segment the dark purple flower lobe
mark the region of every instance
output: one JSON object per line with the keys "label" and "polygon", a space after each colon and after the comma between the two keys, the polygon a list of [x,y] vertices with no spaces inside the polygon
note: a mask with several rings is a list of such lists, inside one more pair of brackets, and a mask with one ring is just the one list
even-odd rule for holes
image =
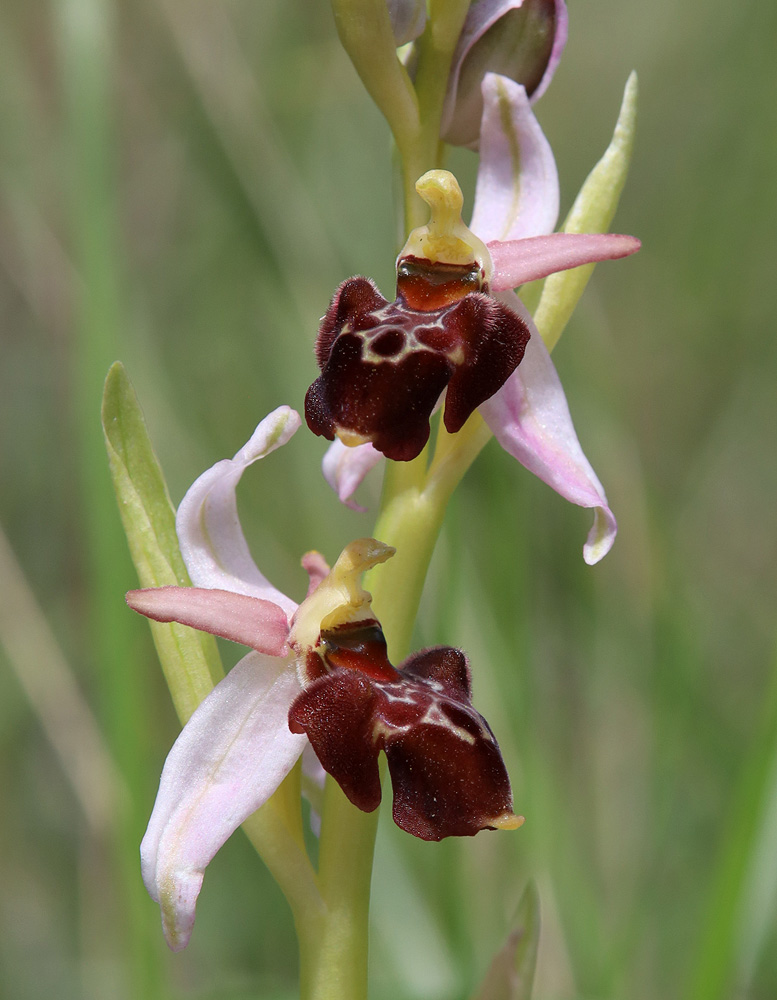
{"label": "dark purple flower lobe", "polygon": [[288,715],[291,731],[306,733],[323,767],[336,779],[352,803],[367,812],[377,807],[381,798],[378,758],[381,749],[386,753],[392,782],[394,821],[403,829],[425,840],[438,840],[451,835],[473,835],[483,828],[519,826],[519,819],[513,816],[510,783],[495,739],[485,720],[472,707],[469,669],[465,655],[455,648],[437,647],[412,655],[397,670],[388,662],[383,634],[377,624],[345,626],[324,635],[320,649],[326,672],[316,677],[295,700]]}
{"label": "dark purple flower lobe", "polygon": [[449,433],[458,431],[478,405],[493,396],[521,361],[530,334],[524,322],[509,308],[480,291],[482,276],[480,266],[443,264],[409,256],[399,260],[396,301],[388,303],[371,280],[361,277],[349,279],[338,289],[320,327],[315,351],[322,375],[309,387],[304,411],[310,429],[332,441],[336,434],[348,445],[371,441],[374,447],[393,460],[408,461],[419,455],[429,437],[429,419],[443,391],[448,388],[444,418]]}

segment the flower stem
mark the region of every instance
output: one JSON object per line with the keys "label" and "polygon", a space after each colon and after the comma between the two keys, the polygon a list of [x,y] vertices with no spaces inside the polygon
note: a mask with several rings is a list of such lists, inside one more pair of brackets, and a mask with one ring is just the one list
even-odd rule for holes
{"label": "flower stem", "polygon": [[[301,1000],[367,1000],[369,898],[378,812],[364,813],[354,807],[331,777],[327,775],[320,837],[318,883],[324,908],[322,914],[303,915],[299,921]],[[461,442],[445,448],[446,458],[427,467],[427,451],[408,463],[388,463],[381,509],[374,535],[398,550],[380,574],[367,574],[377,614],[383,626],[395,661],[406,657],[426,575],[451,492],[479,450],[467,452],[467,435],[461,434]],[[428,26],[418,44],[419,58],[414,90],[418,101],[415,127],[410,113],[400,114],[394,122],[388,115],[401,158],[406,232],[424,223],[427,211],[415,191],[415,182],[424,172],[438,165],[442,154],[439,132],[451,60],[470,0],[431,0]],[[341,37],[360,26],[347,0],[333,0]],[[428,479],[428,470],[443,472]],[[457,450],[464,462],[455,461]],[[360,69],[363,79],[371,74]],[[445,439],[438,436],[438,448]]]}
{"label": "flower stem", "polygon": [[353,806],[333,779],[327,775],[325,787],[319,860],[319,887],[323,901],[323,911],[315,914],[305,913],[298,923],[301,969],[301,1000],[367,1000],[368,927],[370,887],[378,812],[364,813]]}
{"label": "flower stem", "polygon": [[420,483],[417,478],[408,481],[408,475],[395,467],[401,463],[389,463],[381,511],[374,530],[375,537],[397,548],[397,554],[388,562],[370,572],[365,582],[373,597],[373,606],[386,634],[391,656],[395,662],[404,658],[409,651],[411,638],[425,580],[450,497],[463,476],[492,435],[477,411],[456,435],[449,434],[440,420],[433,460]]}
{"label": "flower stem", "polygon": [[469,5],[469,0],[430,0],[427,28],[416,44],[418,60],[414,84],[418,102],[419,125],[416,133],[400,137],[395,133],[402,162],[406,233],[425,223],[428,210],[415,191],[415,183],[423,173],[442,164],[443,145],[439,137],[449,73],[453,56]]}
{"label": "flower stem", "polygon": [[[323,910],[312,914],[304,912],[297,920],[301,960],[301,998],[305,1000],[367,1000],[367,978],[369,896],[378,810],[367,814],[354,807],[331,777],[326,778],[319,856],[318,884]],[[383,625],[394,661],[403,659],[408,651],[426,574],[451,493],[489,436],[477,415],[454,437],[439,427],[435,456],[428,470],[426,451],[411,463],[389,463],[381,510],[374,535],[397,547],[397,553],[389,562],[368,574],[376,612]]]}

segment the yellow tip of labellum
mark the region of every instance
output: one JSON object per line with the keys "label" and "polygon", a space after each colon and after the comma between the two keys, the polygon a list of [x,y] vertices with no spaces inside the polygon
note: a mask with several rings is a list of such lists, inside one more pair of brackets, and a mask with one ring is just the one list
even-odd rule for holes
{"label": "yellow tip of labellum", "polygon": [[354,431],[344,428],[337,427],[336,432],[337,436],[346,447],[357,447],[368,442],[370,439]]}
{"label": "yellow tip of labellum", "polygon": [[500,816],[489,821],[487,825],[494,828],[504,830],[511,830],[519,828],[524,824],[525,820],[524,816],[518,816],[512,813],[505,813]]}

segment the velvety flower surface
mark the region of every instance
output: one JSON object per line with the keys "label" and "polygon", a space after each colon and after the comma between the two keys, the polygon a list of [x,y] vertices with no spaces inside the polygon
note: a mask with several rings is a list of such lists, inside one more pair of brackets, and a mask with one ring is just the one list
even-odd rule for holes
{"label": "velvety flower surface", "polygon": [[511,789],[499,748],[487,723],[471,706],[471,677],[466,657],[460,650],[439,646],[414,654],[396,669],[387,660],[385,639],[376,620],[322,631],[320,646],[307,659],[308,682],[289,710],[290,730],[307,734],[324,769],[336,779],[350,800],[363,811],[372,811],[382,799],[377,756],[382,749],[386,754],[393,787],[393,817],[398,826],[421,839],[437,841],[451,835],[473,835],[485,828],[514,828],[523,821],[513,815]]}
{"label": "velvety flower surface", "polygon": [[[477,372],[488,372],[491,382],[472,377],[472,369],[461,371],[459,382],[468,380],[473,389],[493,385],[505,376],[495,390],[475,404],[504,449],[571,502],[595,509],[595,519],[583,552],[588,564],[601,560],[613,543],[618,528],[602,487],[579,444],[559,378],[532,318],[511,289],[554,272],[634,253],[641,245],[635,237],[617,235],[553,233],[559,208],[558,177],[552,151],[533,114],[524,88],[503,76],[491,73],[482,82],[483,108],[480,137],[480,161],[471,231],[449,212],[436,227],[438,235],[447,224],[455,241],[469,247],[470,262],[477,261],[478,290],[473,292],[471,275],[454,289],[456,306],[468,295],[486,295],[521,321],[512,328],[529,334],[521,350],[516,350],[517,336],[485,338],[468,327],[466,332],[481,349]],[[351,498],[366,473],[380,461],[380,450],[397,457],[401,447],[393,440],[388,451],[382,450],[380,384],[389,385],[390,378],[374,373],[375,393],[361,391],[361,399],[347,400],[346,381],[338,375],[337,330],[347,332],[351,348],[349,370],[357,368],[352,340],[360,322],[340,309],[338,299],[339,291],[323,323],[317,351],[322,374],[310,391],[317,401],[315,414],[306,414],[312,427],[328,437],[338,436],[324,459],[324,474],[343,501],[357,507]],[[420,243],[428,254],[425,273],[430,283],[436,275],[434,262],[451,255],[449,246],[427,238],[426,230],[435,231],[435,209],[432,205],[432,221],[411,237],[398,262],[398,297],[394,307],[403,309],[402,274],[408,249],[418,259]],[[406,454],[417,453],[421,425],[437,403],[428,404],[435,391],[423,384],[412,417],[415,434]],[[369,384],[372,358],[364,355],[357,385]],[[368,407],[376,430],[365,434],[369,421],[363,419]],[[328,416],[322,417],[321,401],[329,399]],[[457,423],[445,419],[449,431]],[[464,258],[467,252],[458,246],[459,257]],[[442,288],[450,290],[450,282],[441,281]],[[474,390],[467,405],[479,396]],[[331,379],[326,367],[332,359]]]}
{"label": "velvety flower surface", "polygon": [[370,441],[377,450],[393,460],[409,460],[420,454],[430,434],[429,417],[447,386],[444,421],[451,434],[459,430],[477,406],[493,395],[503,384],[521,360],[530,333],[515,312],[483,293],[473,291],[457,297],[458,286],[471,284],[469,269],[446,267],[445,290],[436,282],[441,268],[429,269],[426,261],[405,257],[399,265],[396,302],[388,302],[368,278],[351,278],[339,288],[322,323],[316,349],[323,375],[309,389],[306,399],[306,419],[311,430],[332,440],[335,435],[358,444]]}
{"label": "velvety flower surface", "polygon": [[365,570],[390,557],[394,550],[370,538],[349,544],[331,571],[319,553],[309,553],[302,559],[309,578],[307,596],[300,605],[277,590],[253,563],[237,515],[235,490],[246,467],[288,441],[300,425],[299,415],[283,406],[262,421],[247,444],[231,459],[217,463],[195,482],[180,505],[176,523],[181,549],[194,586],[147,589],[128,593],[129,606],[157,621],[176,621],[249,646],[253,650],[236,665],[192,714],[167,758],[150,822],[141,847],[142,874],[148,891],[160,905],[165,936],[174,951],[188,944],[205,867],[233,831],[270,797],[310,743],[320,761],[358,808],[373,810],[381,799],[377,760],[380,750],[386,751],[393,786],[395,819],[405,830],[426,839],[473,834],[484,828],[513,828],[521,821],[513,815],[509,782],[493,734],[471,705],[469,673],[463,652],[442,647],[414,655],[396,670],[387,660],[385,642],[359,579]]}

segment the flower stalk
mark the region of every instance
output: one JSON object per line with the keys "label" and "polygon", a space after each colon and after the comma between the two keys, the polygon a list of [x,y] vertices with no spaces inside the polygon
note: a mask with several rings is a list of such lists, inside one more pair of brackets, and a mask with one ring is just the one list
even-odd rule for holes
{"label": "flower stalk", "polygon": [[[393,659],[403,658],[409,649],[425,579],[449,500],[455,488],[492,433],[476,413],[458,435],[450,435],[440,422],[434,456],[428,467],[426,450],[410,463],[388,462],[382,502],[374,534],[397,549],[396,557],[368,572],[364,580],[373,597],[373,606],[386,631]],[[367,969],[370,884],[379,809],[366,814],[353,806],[330,775],[326,778],[319,855],[319,887],[325,908],[321,920],[305,925],[301,939],[302,1000],[365,1000],[367,993]]]}
{"label": "flower stalk", "polygon": [[401,159],[405,213],[405,234],[423,224],[426,218],[426,208],[416,192],[415,185],[418,178],[430,169],[442,166],[444,146],[440,139],[440,129],[448,79],[454,53],[469,6],[469,0],[431,0],[426,30],[417,42],[417,68],[414,83],[418,104],[419,122],[417,132],[404,141],[396,140]]}

